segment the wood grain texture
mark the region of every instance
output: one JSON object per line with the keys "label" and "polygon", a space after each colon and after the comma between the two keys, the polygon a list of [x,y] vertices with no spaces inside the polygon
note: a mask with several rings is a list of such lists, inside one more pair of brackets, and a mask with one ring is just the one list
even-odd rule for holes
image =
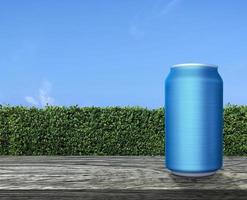
{"label": "wood grain texture", "polygon": [[164,199],[164,197],[172,199],[182,199],[186,197],[193,199],[193,197],[203,199],[203,195],[216,193],[219,198],[221,194],[225,198],[233,196],[236,200],[236,195],[241,199],[247,199],[247,157],[226,157],[224,160],[224,167],[212,176],[200,178],[187,178],[171,175],[168,170],[164,167],[164,157],[156,156],[84,156],[0,156],[0,195],[1,199],[8,199],[11,195],[11,199],[19,198],[24,199],[28,198],[35,199],[54,199],[62,195],[63,199],[67,199],[73,196],[73,199],[96,199],[114,199],[117,195],[119,199],[149,199],[152,195],[152,199]]}

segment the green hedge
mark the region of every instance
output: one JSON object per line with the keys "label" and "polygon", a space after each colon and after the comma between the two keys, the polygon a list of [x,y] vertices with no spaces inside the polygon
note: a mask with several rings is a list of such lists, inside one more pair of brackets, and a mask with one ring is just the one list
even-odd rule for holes
{"label": "green hedge", "polygon": [[[137,107],[110,107],[106,108],[92,107],[79,107],[75,106],[69,107],[61,107],[49,106],[43,109],[25,107],[19,106],[15,107],[7,106],[0,106],[0,154],[3,155],[164,155],[164,113],[163,108],[157,109],[148,109]],[[224,149],[225,155],[247,155],[247,106],[226,106],[224,114]]]}
{"label": "green hedge", "polygon": [[234,106],[229,105],[225,107],[224,112],[224,151],[225,155],[239,155],[239,156],[243,155],[247,156],[247,106],[240,106],[232,105]]}

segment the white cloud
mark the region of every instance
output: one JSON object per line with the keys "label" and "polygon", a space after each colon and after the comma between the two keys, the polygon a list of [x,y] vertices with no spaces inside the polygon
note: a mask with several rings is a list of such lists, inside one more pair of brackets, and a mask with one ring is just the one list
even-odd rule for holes
{"label": "white cloud", "polygon": [[55,101],[53,97],[50,96],[50,94],[52,90],[52,85],[50,81],[46,80],[42,82],[41,86],[38,91],[38,97],[36,98],[30,96],[26,96],[25,98],[26,102],[32,105],[37,106],[41,105],[43,107],[47,105],[53,105]]}
{"label": "white cloud", "polygon": [[157,2],[151,5],[146,5],[145,9],[141,9],[134,17],[130,26],[129,30],[129,34],[135,38],[135,39],[139,39],[143,37],[145,33],[145,27],[153,22],[159,18],[162,17],[167,14],[173,10],[178,6],[181,1],[182,0],[176,0],[166,1],[160,0],[162,1],[155,1]]}
{"label": "white cloud", "polygon": [[39,105],[39,102],[32,97],[30,96],[26,96],[25,98],[26,102],[32,105],[37,106]]}
{"label": "white cloud", "polygon": [[51,82],[50,82],[46,80],[46,81],[43,82],[41,88],[39,90],[39,99],[42,106],[46,106],[47,104],[49,105],[53,105],[54,103],[54,97],[53,99],[50,95],[51,89],[52,91],[52,86]]}
{"label": "white cloud", "polygon": [[177,6],[180,1],[181,0],[171,0],[169,3],[164,6],[159,15],[160,16],[165,15],[166,14]]}

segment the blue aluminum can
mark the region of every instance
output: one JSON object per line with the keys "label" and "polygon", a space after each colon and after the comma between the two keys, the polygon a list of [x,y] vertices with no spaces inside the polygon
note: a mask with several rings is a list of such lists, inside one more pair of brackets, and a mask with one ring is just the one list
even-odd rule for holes
{"label": "blue aluminum can", "polygon": [[214,65],[192,63],[175,65],[171,69],[165,83],[165,142],[166,164],[167,168],[174,174],[184,176],[205,176],[213,174],[222,167],[223,153],[223,82],[218,72],[218,67]]}

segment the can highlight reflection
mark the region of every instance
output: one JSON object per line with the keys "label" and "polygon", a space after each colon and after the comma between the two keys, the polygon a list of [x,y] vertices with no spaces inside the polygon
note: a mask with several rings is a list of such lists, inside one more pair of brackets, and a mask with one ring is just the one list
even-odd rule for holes
{"label": "can highlight reflection", "polygon": [[165,83],[165,142],[166,164],[167,168],[171,170],[174,174],[185,176],[205,176],[213,174],[222,167],[223,151],[223,82],[218,72],[218,67],[214,65],[187,63],[189,64],[184,64],[174,65],[171,69]]}

